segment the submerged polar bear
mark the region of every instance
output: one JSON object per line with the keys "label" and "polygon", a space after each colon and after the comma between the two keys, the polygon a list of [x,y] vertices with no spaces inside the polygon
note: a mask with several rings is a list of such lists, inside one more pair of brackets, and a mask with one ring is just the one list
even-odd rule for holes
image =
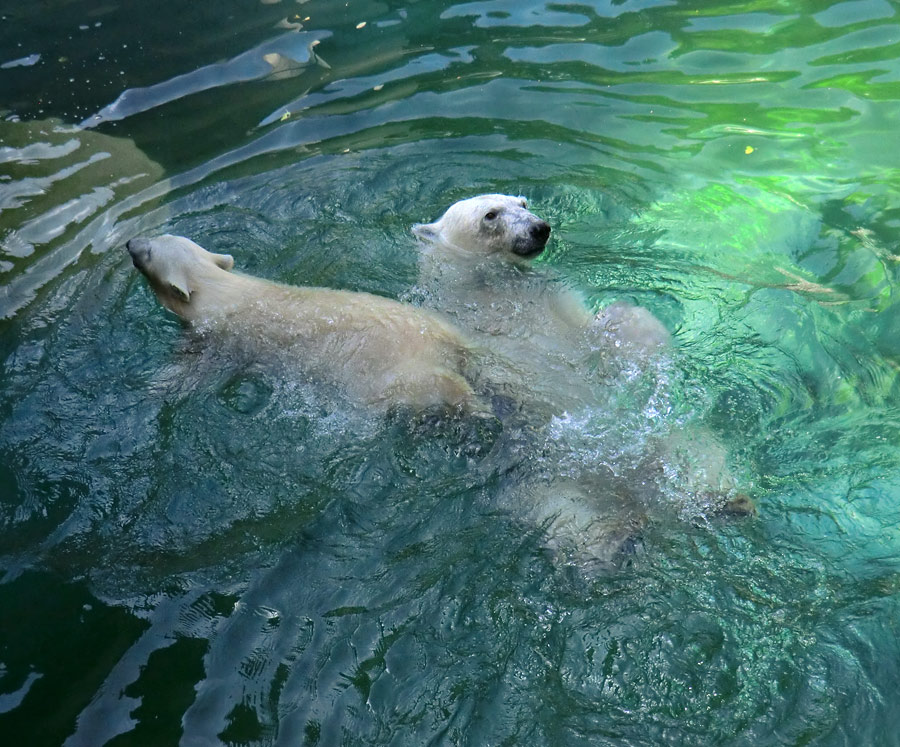
{"label": "submerged polar bear", "polygon": [[525,198],[499,194],[487,194],[455,202],[436,222],[412,226],[422,245],[418,286],[426,304],[442,311],[485,346],[515,362],[518,377],[528,380],[532,404],[545,404],[550,412],[556,413],[595,403],[594,385],[573,374],[572,368],[587,369],[587,360],[606,350],[605,363],[621,370],[622,365],[641,363],[666,348],[671,337],[662,323],[646,309],[617,301],[593,315],[581,293],[562,276],[547,267],[532,268],[528,262],[544,250],[552,227],[528,210]]}
{"label": "submerged polar bear", "polygon": [[306,376],[333,384],[355,401],[385,407],[396,404],[420,408],[448,404],[464,411],[478,411],[477,399],[464,375],[471,351],[468,342],[453,326],[434,313],[371,294],[321,288],[293,287],[230,271],[235,263],[230,255],[212,253],[185,237],[165,235],[154,238],[133,238],[125,244],[136,268],[147,278],[160,303],[200,331],[227,335],[236,345],[285,354]]}
{"label": "submerged polar bear", "polygon": [[[671,423],[656,432],[627,409],[616,413],[614,387],[609,386],[623,370],[628,381],[650,380],[651,396],[665,403],[671,363],[670,334],[648,309],[617,301],[594,315],[580,292],[549,267],[531,267],[529,261],[543,252],[552,228],[528,209],[524,197],[488,193],[454,203],[436,222],[412,226],[421,243],[419,287],[423,302],[446,313],[481,345],[498,354],[484,365],[490,369],[491,387],[500,389],[519,404],[536,442],[522,445],[521,453],[543,452],[549,455],[543,464],[512,486],[505,502],[546,528],[550,546],[579,563],[611,559],[643,522],[647,507],[662,493],[680,492],[693,506],[685,511],[753,513],[749,498],[737,492],[724,449],[703,426],[686,429]],[[584,417],[601,431],[575,431],[568,444],[559,442],[561,424]],[[635,433],[616,433],[620,422],[634,422]]]}
{"label": "submerged polar bear", "polygon": [[529,305],[539,302],[546,313],[533,320],[529,327],[550,325],[554,333],[566,328],[580,329],[593,324],[599,325],[617,346],[627,345],[636,350],[652,351],[668,343],[669,335],[664,326],[646,309],[621,302],[614,303],[595,316],[590,312],[581,294],[548,271],[540,272],[537,281],[556,285],[538,289],[535,283],[521,282],[526,277],[521,268],[543,251],[551,232],[550,225],[529,211],[525,197],[496,194],[486,194],[456,202],[434,223],[413,225],[413,233],[425,243],[423,278],[426,282],[436,274],[452,274],[456,277],[445,277],[443,285],[452,285],[460,300],[469,306],[481,299],[480,312],[489,319],[495,315],[483,313],[497,304],[498,289],[507,299],[512,290],[510,280],[514,275],[520,278],[519,287],[529,295],[519,294],[515,301]]}

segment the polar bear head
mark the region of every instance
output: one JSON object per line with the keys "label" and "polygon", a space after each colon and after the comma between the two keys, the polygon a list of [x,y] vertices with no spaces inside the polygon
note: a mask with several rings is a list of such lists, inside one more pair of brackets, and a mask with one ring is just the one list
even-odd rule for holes
{"label": "polar bear head", "polygon": [[412,229],[415,235],[424,241],[441,245],[460,252],[482,255],[498,255],[516,260],[531,259],[542,252],[552,230],[547,223],[526,209],[526,198],[499,194],[487,194],[455,202],[438,221],[428,224],[416,224]]}
{"label": "polar bear head", "polygon": [[188,238],[172,235],[164,235],[154,238],[133,238],[126,243],[126,248],[131,256],[134,265],[148,280],[159,300],[165,307],[182,317],[190,316],[187,311],[192,295],[196,289],[214,279],[216,275],[232,269],[234,262],[232,255],[211,253]]}

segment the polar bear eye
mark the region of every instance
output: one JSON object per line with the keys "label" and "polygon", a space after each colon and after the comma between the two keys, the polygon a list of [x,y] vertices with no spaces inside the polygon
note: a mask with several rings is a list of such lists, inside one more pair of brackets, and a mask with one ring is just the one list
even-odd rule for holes
{"label": "polar bear eye", "polygon": [[485,214],[485,220],[492,221],[496,219],[497,217],[497,212],[493,211],[489,211],[489,212]]}

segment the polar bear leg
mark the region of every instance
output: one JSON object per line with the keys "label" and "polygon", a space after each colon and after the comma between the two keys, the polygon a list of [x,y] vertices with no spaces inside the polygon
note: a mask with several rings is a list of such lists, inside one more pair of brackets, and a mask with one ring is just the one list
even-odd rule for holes
{"label": "polar bear leg", "polygon": [[653,353],[670,343],[670,336],[663,324],[647,309],[623,302],[615,302],[597,313],[594,322],[602,331],[603,335],[616,347],[626,347],[640,352]]}
{"label": "polar bear leg", "polygon": [[630,554],[639,543],[640,532],[646,521],[645,513],[634,503],[619,496],[611,486],[588,485],[581,482],[555,481],[534,488],[518,498],[532,503],[528,514],[530,521],[543,527],[546,539],[545,545],[561,562],[584,570],[617,566]]}
{"label": "polar bear leg", "polygon": [[667,486],[670,498],[682,503],[682,507],[690,514],[699,513],[709,516],[756,516],[757,510],[752,499],[742,490],[738,478],[729,466],[728,453],[724,445],[708,429],[698,425],[669,433],[657,446],[655,453],[644,467],[645,474],[654,476],[660,484]]}
{"label": "polar bear leg", "polygon": [[421,409],[437,405],[447,405],[467,413],[479,412],[485,407],[464,377],[450,370],[438,370],[427,372],[411,369],[402,373],[384,393],[383,397],[385,401]]}

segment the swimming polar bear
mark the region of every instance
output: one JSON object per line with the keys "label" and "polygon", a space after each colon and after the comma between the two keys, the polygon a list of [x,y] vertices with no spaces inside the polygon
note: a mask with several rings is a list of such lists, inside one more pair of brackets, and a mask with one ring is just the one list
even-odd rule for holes
{"label": "swimming polar bear", "polygon": [[[614,303],[595,315],[591,313],[581,294],[547,269],[537,272],[537,277],[531,277],[523,268],[544,250],[551,231],[549,224],[529,211],[525,197],[499,194],[486,194],[456,202],[434,223],[413,225],[413,233],[425,243],[421,279],[428,283],[443,274],[441,286],[451,286],[465,305],[479,311],[481,328],[492,321],[496,323],[495,314],[489,312],[496,304],[498,290],[520,308],[532,316],[528,329],[539,327],[553,336],[597,324],[616,347],[629,346],[632,350],[651,352],[669,343],[669,334],[663,325],[646,309],[621,302]],[[542,282],[549,285],[542,289],[535,286]],[[514,276],[520,280],[514,284],[510,282]],[[537,303],[543,313],[535,313]]]}
{"label": "swimming polar bear", "polygon": [[186,237],[165,235],[153,238],[133,238],[125,244],[135,267],[145,276],[161,304],[201,332],[226,336],[240,348],[266,349],[267,354],[285,355],[305,376],[335,385],[354,401],[385,408],[397,404],[420,408],[448,405],[466,412],[479,410],[475,394],[464,375],[472,350],[464,336],[437,314],[372,294],[322,288],[289,286],[231,271],[234,264],[232,255],[212,253]]}
{"label": "swimming polar bear", "polygon": [[[672,339],[663,324],[647,309],[618,301],[593,314],[581,293],[551,268],[529,266],[545,248],[552,230],[548,223],[529,211],[524,197],[487,193],[454,203],[436,222],[412,226],[421,243],[418,291],[423,303],[443,311],[482,347],[497,353],[483,365],[490,370],[491,386],[516,401],[536,443],[523,444],[520,453],[545,452],[545,468],[531,469],[535,477],[521,476],[498,500],[515,512],[522,512],[545,529],[548,547],[579,566],[614,559],[645,520],[646,511],[665,493],[671,503],[681,494],[693,506],[678,506],[685,513],[753,513],[752,501],[738,491],[721,444],[702,426],[683,431],[676,423],[654,434],[650,425],[634,422],[641,434],[612,434],[615,421],[634,421],[633,412],[611,410],[610,382],[624,370],[627,379],[656,379],[651,395],[666,402]],[[561,424],[582,417],[572,413],[599,413],[600,432],[577,430],[560,438]]]}
{"label": "swimming polar bear", "polygon": [[587,370],[601,358],[601,369],[619,371],[625,366],[638,366],[668,347],[671,337],[661,322],[648,310],[622,302],[613,303],[594,315],[582,295],[568,280],[548,267],[531,267],[529,262],[543,251],[551,233],[551,226],[528,210],[525,197],[489,193],[455,202],[436,222],[411,227],[421,244],[418,287],[421,302],[446,314],[468,334],[516,366],[514,377],[528,381],[529,406],[544,406],[550,415],[596,403],[596,384],[573,372]]}

